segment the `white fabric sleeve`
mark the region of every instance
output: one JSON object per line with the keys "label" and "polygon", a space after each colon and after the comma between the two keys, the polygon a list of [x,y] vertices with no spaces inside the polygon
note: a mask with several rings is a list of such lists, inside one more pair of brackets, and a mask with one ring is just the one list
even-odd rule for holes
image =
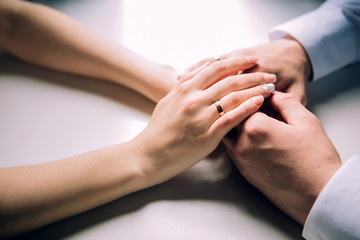
{"label": "white fabric sleeve", "polygon": [[289,34],[302,44],[310,59],[313,69],[313,79],[316,80],[349,64],[360,60],[360,0],[329,0],[317,9],[277,27],[270,31],[269,35],[271,40],[275,40]]}
{"label": "white fabric sleeve", "polygon": [[322,191],[313,206],[309,214],[304,227],[303,234],[304,237],[309,240],[316,240],[335,239],[339,240],[344,239],[349,240],[360,239],[360,155],[352,158],[345,162],[342,166],[334,175]]}

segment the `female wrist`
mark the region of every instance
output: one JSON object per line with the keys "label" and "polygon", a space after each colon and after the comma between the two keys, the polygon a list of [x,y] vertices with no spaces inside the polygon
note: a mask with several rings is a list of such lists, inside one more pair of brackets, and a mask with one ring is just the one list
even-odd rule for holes
{"label": "female wrist", "polygon": [[136,137],[128,142],[127,143],[127,149],[126,151],[132,155],[131,159],[132,170],[133,168],[134,184],[136,190],[144,189],[158,184],[167,180],[162,177],[163,171],[161,163],[164,161],[157,159],[158,155],[154,154],[155,150],[153,146],[141,134]]}

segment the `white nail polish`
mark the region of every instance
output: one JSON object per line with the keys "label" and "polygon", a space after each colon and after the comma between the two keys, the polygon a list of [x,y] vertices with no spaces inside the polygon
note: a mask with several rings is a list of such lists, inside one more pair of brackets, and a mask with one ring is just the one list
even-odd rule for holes
{"label": "white nail polish", "polygon": [[273,83],[269,83],[264,85],[263,86],[263,87],[266,93],[270,93],[274,91],[275,89],[275,85]]}

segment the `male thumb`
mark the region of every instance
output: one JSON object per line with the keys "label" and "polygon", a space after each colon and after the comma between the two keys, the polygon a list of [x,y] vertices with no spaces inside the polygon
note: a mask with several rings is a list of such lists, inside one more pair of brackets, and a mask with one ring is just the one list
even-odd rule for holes
{"label": "male thumb", "polygon": [[276,91],[271,98],[271,104],[275,110],[279,112],[285,122],[290,125],[298,126],[302,125],[307,122],[307,119],[311,118],[312,114],[312,113],[305,108],[301,103],[289,94]]}

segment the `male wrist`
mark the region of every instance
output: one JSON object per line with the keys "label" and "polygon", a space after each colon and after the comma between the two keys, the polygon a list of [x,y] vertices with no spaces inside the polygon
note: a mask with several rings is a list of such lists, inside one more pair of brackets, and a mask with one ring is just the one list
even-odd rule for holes
{"label": "male wrist", "polygon": [[304,194],[304,191],[300,194],[305,198],[299,202],[299,206],[300,206],[299,210],[297,214],[298,218],[297,220],[303,225],[304,225],[307,218],[314,204],[322,191],[335,173],[341,166],[341,163],[336,163],[332,164],[329,164],[322,167],[318,169],[317,173],[317,177],[316,177],[308,184],[309,186],[309,192]]}
{"label": "male wrist", "polygon": [[290,35],[288,34],[282,37],[282,39],[285,39],[290,41],[294,44],[294,48],[296,48],[296,51],[300,54],[303,68],[304,78],[308,80],[308,81],[312,81],[313,79],[313,70],[311,61],[305,49],[301,43],[296,39]]}

